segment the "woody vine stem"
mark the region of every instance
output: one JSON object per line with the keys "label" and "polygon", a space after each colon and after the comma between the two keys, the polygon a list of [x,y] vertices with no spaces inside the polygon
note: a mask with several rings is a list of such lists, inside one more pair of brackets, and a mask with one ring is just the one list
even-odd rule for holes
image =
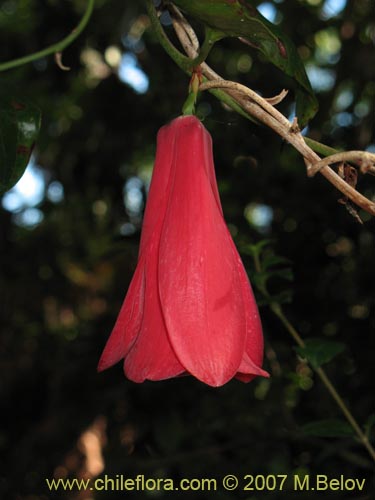
{"label": "woody vine stem", "polygon": [[[354,204],[374,216],[375,212],[375,203],[364,196],[355,189],[355,185],[350,184],[329,166],[333,164],[350,162],[358,167],[361,173],[375,175],[375,154],[362,151],[339,152],[301,135],[297,121],[291,122],[274,107],[273,100],[264,99],[251,89],[235,82],[225,80],[203,61],[200,66],[204,82],[200,86],[199,91],[210,90],[217,98],[248,119],[255,119],[273,130],[296,149],[302,156],[305,162],[308,176],[313,176],[318,172],[322,175]],[[193,29],[178,9],[174,5],[169,5],[174,28],[178,38],[186,54],[182,54],[171,42],[160,24],[157,12],[151,0],[145,0],[154,31],[163,47],[180,68],[190,75],[199,57],[200,51],[200,45],[197,37]],[[321,159],[315,150],[327,158]]]}
{"label": "woody vine stem", "polygon": [[[182,70],[191,75],[195,65],[199,60],[203,81],[199,87],[200,91],[208,90],[220,100],[245,117],[250,119],[254,118],[273,130],[295,148],[302,156],[306,165],[307,175],[311,177],[319,172],[323,176],[357,206],[362,208],[370,214],[375,216],[375,203],[358,192],[355,188],[355,184],[351,185],[329,166],[333,164],[350,162],[357,166],[363,174],[369,173],[375,176],[375,154],[362,151],[340,152],[302,136],[296,121],[291,122],[274,107],[285,95],[284,91],[277,98],[265,99],[249,88],[235,82],[225,80],[204,62],[200,61],[200,45],[197,37],[193,29],[178,9],[174,5],[169,5],[175,32],[186,54],[182,54],[171,42],[162,27],[152,0],[146,0],[147,10],[155,33],[161,45]],[[375,450],[364,432],[322,368],[313,368],[319,377],[373,460],[375,462]],[[304,348],[305,342],[286,316],[280,304],[271,301],[271,309],[298,345]],[[261,272],[261,265],[259,257],[255,257],[255,266],[257,271]],[[265,297],[270,298],[269,291],[265,288],[261,291]],[[317,152],[326,157],[321,159]]]}

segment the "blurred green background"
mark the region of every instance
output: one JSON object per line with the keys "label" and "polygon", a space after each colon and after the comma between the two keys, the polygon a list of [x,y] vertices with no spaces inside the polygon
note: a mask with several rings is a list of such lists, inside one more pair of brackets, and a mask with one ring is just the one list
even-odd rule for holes
{"label": "blurred green background", "polygon": [[[235,381],[215,390],[189,377],[156,383],[133,384],[124,378],[120,364],[98,376],[95,366],[117,315],[136,264],[143,209],[153,163],[157,129],[179,114],[187,92],[188,79],[161,49],[151,31],[142,1],[97,0],[94,14],[84,33],[63,53],[63,61],[72,71],[62,72],[51,57],[2,73],[0,83],[37,104],[42,110],[42,129],[28,168],[18,185],[1,198],[1,219],[0,444],[0,497],[24,500],[48,499],[157,498],[277,499],[374,498],[373,465],[365,449],[351,436],[330,438],[308,435],[302,427],[310,422],[341,417],[339,410],[304,360],[296,355],[292,338],[265,306],[261,309],[266,345],[265,369],[271,372],[270,380],[256,380],[247,385]],[[321,176],[308,180],[301,157],[271,132],[227,110],[209,94],[202,95],[197,109],[213,138],[216,169],[226,220],[239,247],[271,238],[274,252],[290,260],[294,275],[293,283],[274,281],[275,291],[288,289],[293,300],[284,307],[288,317],[304,337],[317,337],[344,342],[345,350],[327,365],[327,372],[361,424],[371,423],[375,410],[374,220],[362,212],[363,227],[337,202],[340,196]],[[320,110],[308,127],[308,136],[334,147],[375,151],[374,120],[375,84],[375,2],[371,0],[277,0],[253,3],[289,34],[299,49],[320,102]],[[298,474],[367,478],[364,492],[237,491],[195,492],[49,492],[45,478],[79,478],[143,474],[147,477],[222,477],[227,474]],[[86,6],[85,0],[5,0],[0,3],[0,61],[4,61],[36,51],[66,36],[78,22]],[[237,40],[226,40],[216,45],[208,61],[223,77],[243,83],[269,97],[290,86],[290,80]],[[375,195],[375,181],[368,175],[359,179],[358,189],[372,199]],[[289,117],[294,113],[292,92],[279,108]],[[251,257],[242,256],[250,276],[255,272]],[[165,28],[171,32],[168,16],[163,17]]]}

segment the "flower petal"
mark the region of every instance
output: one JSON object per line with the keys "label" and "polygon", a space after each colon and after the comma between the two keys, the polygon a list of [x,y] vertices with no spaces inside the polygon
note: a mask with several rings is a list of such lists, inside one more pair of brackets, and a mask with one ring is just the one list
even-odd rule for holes
{"label": "flower petal", "polygon": [[231,244],[231,240],[211,186],[205,162],[211,147],[204,128],[195,117],[187,117],[178,126],[172,169],[174,176],[170,186],[169,201],[160,241],[159,262],[159,288],[161,303],[170,341],[177,356],[187,371],[202,381],[213,386],[222,385],[234,376],[238,369],[244,352],[246,332],[246,319],[236,258]]}
{"label": "flower petal", "polygon": [[269,373],[264,370],[255,364],[248,355],[247,353],[244,353],[241,363],[238,369],[238,372],[235,377],[243,382],[249,382],[257,376],[262,376],[266,378],[269,378]]}
{"label": "flower petal", "polygon": [[[237,259],[238,270],[239,272],[242,292],[246,314],[246,322],[247,326],[246,331],[245,355],[242,361],[242,370],[249,374],[240,379],[248,378],[247,382],[252,379],[255,375],[259,375],[268,377],[270,375],[260,368],[263,361],[263,332],[258,309],[251,286],[240,256],[228,230],[232,247]],[[223,214],[216,182],[214,163],[208,147],[205,150],[205,163],[213,192],[220,212]],[[211,137],[206,130],[208,136],[207,141],[211,148],[212,141]],[[251,363],[246,363],[246,358],[250,359]]]}
{"label": "flower petal", "polygon": [[[98,370],[101,371],[113,365],[125,357],[140,331],[143,317],[143,313],[145,289],[145,264],[148,259],[151,241],[159,241],[162,223],[167,205],[166,191],[169,182],[175,132],[170,124],[161,128],[158,134],[158,140],[155,164],[143,220],[138,264],[114,328],[108,340],[98,365]],[[131,365],[134,357],[135,350],[127,363]]]}
{"label": "flower petal", "polygon": [[148,246],[145,262],[145,294],[143,319],[139,334],[131,349],[125,358],[124,363],[124,371],[126,376],[131,380],[135,382],[142,382],[147,379],[150,380],[161,380],[173,377],[184,373],[185,369],[178,360],[170,344],[162,314],[158,292],[157,275],[157,271],[158,247],[159,243],[158,239],[153,239]]}
{"label": "flower petal", "polygon": [[233,249],[237,255],[237,262],[241,285],[242,295],[244,300],[246,317],[246,337],[245,352],[250,360],[258,369],[256,375],[261,368],[263,360],[263,355],[264,347],[262,327],[259,312],[251,286],[247,275],[240,257],[233,242]]}
{"label": "flower petal", "polygon": [[140,261],[138,264],[122,306],[114,327],[104,349],[98,364],[98,371],[102,371],[117,363],[125,356],[131,345],[134,341],[140,329],[143,315],[145,282],[143,261]]}
{"label": "flower petal", "polygon": [[[268,373],[260,368],[263,361],[263,336],[261,323],[258,309],[251,286],[240,256],[228,230],[228,232],[233,250],[237,257],[237,262],[246,314],[246,334],[245,353],[238,371],[242,371],[248,375],[243,374],[235,377],[245,381],[249,381],[257,375],[269,377]],[[212,146],[212,138],[206,130],[207,137],[207,143],[210,147],[205,148],[205,163],[213,192],[220,212],[223,214],[216,182],[213,157],[209,150]]]}
{"label": "flower petal", "polygon": [[172,160],[174,152],[175,134],[175,129],[172,122],[159,130],[157,138],[157,145],[155,162],[146,205],[143,219],[139,254],[141,255],[155,237],[160,238],[161,227],[166,211],[168,199],[167,195],[170,178]]}

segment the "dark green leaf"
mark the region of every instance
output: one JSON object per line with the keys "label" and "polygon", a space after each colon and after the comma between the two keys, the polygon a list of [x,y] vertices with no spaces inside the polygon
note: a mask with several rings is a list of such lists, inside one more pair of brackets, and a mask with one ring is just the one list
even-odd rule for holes
{"label": "dark green leaf", "polygon": [[252,280],[253,283],[255,287],[257,287],[260,291],[264,290],[264,288],[266,285],[268,280],[271,276],[269,273],[265,272],[258,272],[253,275]]}
{"label": "dark green leaf", "polygon": [[291,289],[287,289],[275,296],[273,296],[273,302],[277,302],[279,304],[284,304],[291,303],[292,301],[293,296],[293,292]]}
{"label": "dark green leaf", "polygon": [[271,270],[269,273],[270,277],[279,277],[286,280],[291,281],[293,280],[293,273],[291,269],[289,268],[283,268],[285,269],[275,270]]}
{"label": "dark green leaf", "polygon": [[291,281],[293,280],[293,274],[290,269],[286,268],[287,269],[273,270],[266,272],[257,272],[252,275],[252,282],[258,289],[262,290],[271,278],[277,277]]}
{"label": "dark green leaf", "polygon": [[315,369],[322,365],[332,360],[335,356],[339,354],[345,349],[345,345],[339,342],[323,339],[311,338],[306,341],[305,347],[295,347],[296,352],[302,357],[307,359]]}
{"label": "dark green leaf", "polygon": [[327,420],[322,420],[308,423],[302,427],[302,431],[308,436],[323,437],[350,437],[354,435],[354,432],[351,426],[345,421],[337,419],[325,419]]}
{"label": "dark green leaf", "polygon": [[272,244],[272,240],[266,239],[264,239],[255,244],[251,244],[243,245],[241,247],[241,253],[243,253],[252,256],[259,256],[264,248],[269,245]]}
{"label": "dark green leaf", "polygon": [[1,93],[0,96],[0,194],[11,188],[19,179],[22,175],[29,161],[32,150],[40,128],[41,118],[40,110],[34,105],[23,98],[18,97]]}
{"label": "dark green leaf", "polygon": [[240,37],[252,47],[258,50],[270,62],[294,79],[298,86],[296,93],[296,112],[300,126],[302,129],[316,113],[318,108],[318,104],[305,71],[304,65],[293,42],[276,26],[263,17],[248,0],[217,0],[213,2],[209,0],[173,0],[176,5],[217,32],[216,40],[220,37]]}
{"label": "dark green leaf", "polygon": [[267,269],[272,266],[290,264],[290,260],[284,257],[279,256],[272,254],[263,257],[262,260],[262,267],[263,269]]}
{"label": "dark green leaf", "polygon": [[271,297],[264,297],[264,296],[257,300],[258,307],[259,306],[268,305],[277,303],[278,304],[288,304],[292,302],[293,293],[292,290],[284,290],[284,291],[278,294],[270,296]]}

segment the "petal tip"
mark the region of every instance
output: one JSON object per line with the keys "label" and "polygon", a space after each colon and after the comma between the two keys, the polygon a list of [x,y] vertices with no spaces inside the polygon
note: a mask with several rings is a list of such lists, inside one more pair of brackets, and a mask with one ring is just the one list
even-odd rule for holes
{"label": "petal tip", "polygon": [[99,360],[97,367],[97,372],[100,373],[107,369],[111,367],[114,363],[110,363],[109,361],[104,358],[106,357],[102,355],[100,359]]}

